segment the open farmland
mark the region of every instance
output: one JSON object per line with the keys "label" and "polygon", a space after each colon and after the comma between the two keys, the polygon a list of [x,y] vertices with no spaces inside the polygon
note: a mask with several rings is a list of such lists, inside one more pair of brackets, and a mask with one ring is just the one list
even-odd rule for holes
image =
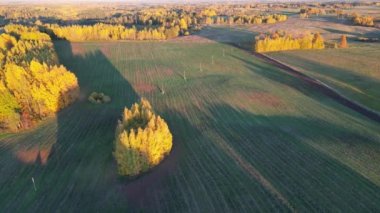
{"label": "open farmland", "polygon": [[277,53],[271,53],[269,55],[285,63],[298,68],[309,75],[314,77],[337,89],[341,93],[374,110],[380,111],[380,83],[380,61],[378,60],[380,57],[380,45],[377,43],[362,43],[356,42],[351,44],[350,48],[343,50],[326,50],[321,54],[317,52],[303,51],[297,51]]}
{"label": "open farmland", "polygon": [[[54,211],[58,208],[63,211],[113,211],[132,210],[188,212],[247,211],[313,211],[340,210],[345,212],[380,211],[380,128],[378,124],[324,96],[300,80],[240,49],[225,43],[199,41],[195,40],[176,42],[96,42],[70,43],[63,41],[54,42],[60,61],[77,75],[81,89],[80,100],[58,113],[57,117],[48,119],[36,129],[13,135],[3,135],[0,142],[0,205],[4,211]],[[149,100],[157,113],[163,116],[170,126],[174,139],[174,147],[168,158],[156,168],[136,179],[122,179],[118,177],[112,153],[116,122],[124,107],[136,102],[142,96]],[[87,96],[94,91],[101,91],[113,98],[110,104],[94,105],[87,101]],[[32,176],[36,184],[36,191],[31,180]]]}
{"label": "open farmland", "polygon": [[[253,47],[249,46],[249,38],[258,34],[266,32],[284,31],[291,32],[295,35],[301,34],[308,31],[319,31],[327,41],[331,43],[335,42],[339,43],[340,35],[347,35],[349,48],[345,49],[328,49],[321,51],[304,51],[306,50],[275,52],[266,54],[278,60],[293,67],[302,72],[327,84],[345,96],[375,111],[380,111],[379,81],[380,77],[380,64],[379,60],[380,56],[379,42],[362,42],[356,41],[358,37],[378,38],[380,34],[380,29],[373,27],[355,26],[348,20],[330,16],[314,16],[308,19],[300,19],[296,17],[290,17],[287,22],[279,23],[272,25],[263,25],[247,27],[243,27],[240,32],[240,36],[245,35],[244,39],[236,37],[226,43],[232,42],[238,45],[240,41],[247,41],[241,44],[241,48],[248,50]],[[226,30],[231,37],[235,34],[230,30]]]}

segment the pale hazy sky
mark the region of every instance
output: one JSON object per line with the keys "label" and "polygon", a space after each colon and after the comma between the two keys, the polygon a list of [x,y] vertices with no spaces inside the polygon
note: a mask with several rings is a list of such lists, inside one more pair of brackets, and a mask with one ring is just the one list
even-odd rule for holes
{"label": "pale hazy sky", "polygon": [[[111,2],[129,2],[136,3],[140,2],[145,3],[160,3],[167,2],[186,3],[207,2],[241,2],[248,1],[252,2],[265,1],[277,1],[275,0],[0,0],[0,4],[3,3],[68,3],[89,2],[100,2],[104,3]],[[287,1],[291,1],[293,0],[289,0]]]}
{"label": "pale hazy sky", "polygon": [[[114,2],[139,3],[155,3],[153,4],[162,3],[189,3],[210,2],[227,2],[231,3],[236,2],[307,2],[307,1],[311,2],[315,2],[320,1],[318,2],[327,1],[332,1],[330,0],[0,0],[0,4],[15,3],[56,3],[54,4],[61,3],[72,3],[93,2],[101,3]],[[338,1],[344,1],[348,2],[359,1],[364,1],[362,0],[335,0]]]}
{"label": "pale hazy sky", "polygon": [[[148,2],[157,3],[165,1],[176,2],[180,3],[183,2],[187,3],[192,2],[199,2],[199,1],[203,2],[207,1],[212,2],[225,2],[229,0],[0,0],[0,3],[18,2],[29,3],[27,2],[36,3],[47,3],[52,2],[50,3],[63,2],[68,2],[66,3],[73,2],[104,2],[102,3],[111,2]],[[240,1],[242,0],[238,0],[236,1]]]}

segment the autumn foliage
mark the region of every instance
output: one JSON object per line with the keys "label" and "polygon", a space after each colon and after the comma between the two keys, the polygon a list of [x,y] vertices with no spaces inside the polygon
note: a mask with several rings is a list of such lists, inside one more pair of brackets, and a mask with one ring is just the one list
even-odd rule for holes
{"label": "autumn foliage", "polygon": [[341,38],[339,46],[339,48],[347,48],[348,46],[346,35],[342,35]]}
{"label": "autumn foliage", "polygon": [[354,24],[358,25],[367,26],[371,27],[374,26],[374,18],[370,16],[365,16],[353,15],[353,20]]}
{"label": "autumn foliage", "polygon": [[0,93],[0,130],[14,130],[30,127],[32,123],[57,112],[74,101],[78,94],[79,88],[76,76],[70,72],[63,66],[59,64],[49,36],[38,31],[34,28],[30,28],[19,25],[9,25],[5,27],[6,33],[0,34]]}
{"label": "autumn foliage", "polygon": [[135,176],[159,164],[170,151],[172,147],[172,136],[166,123],[160,116],[155,115],[150,104],[146,99],[142,99],[140,103],[136,103],[130,108],[132,109],[125,108],[122,119],[118,124],[116,132],[116,136],[114,156],[117,162],[119,174],[125,176]]}
{"label": "autumn foliage", "polygon": [[256,37],[254,47],[254,52],[262,52],[283,51],[287,50],[308,49],[324,49],[325,47],[324,40],[320,34],[318,33],[313,34],[309,33],[303,35],[295,38],[288,34],[284,33],[275,32],[275,33],[263,35]]}
{"label": "autumn foliage", "polygon": [[[127,28],[121,25],[116,25],[104,24],[100,24],[90,25],[75,25],[67,26],[51,25],[47,25],[47,28],[52,31],[55,36],[61,39],[72,41],[102,40],[163,40],[176,37],[180,34],[181,29],[179,25],[175,25],[167,28],[163,27],[155,28],[146,28],[138,30],[135,27]],[[182,28],[187,28],[186,22],[181,24]]]}

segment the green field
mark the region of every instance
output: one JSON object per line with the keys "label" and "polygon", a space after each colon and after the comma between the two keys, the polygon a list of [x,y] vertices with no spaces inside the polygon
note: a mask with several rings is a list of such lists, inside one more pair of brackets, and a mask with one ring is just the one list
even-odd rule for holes
{"label": "green field", "polygon": [[346,49],[332,49],[324,50],[322,55],[320,51],[297,51],[270,53],[269,55],[292,66],[300,69],[307,74],[314,77],[331,86],[346,96],[380,113],[380,44],[379,43],[352,43],[350,48]]}
{"label": "green field", "polygon": [[[286,211],[311,212],[335,211],[350,212],[380,212],[380,125],[324,96],[303,82],[256,58],[248,52],[223,43],[179,42],[125,42],[69,43],[62,41],[55,43],[60,61],[77,75],[81,89],[81,97],[77,102],[59,113],[56,118],[50,118],[35,130],[8,136],[0,139],[0,205],[5,212],[97,211],[106,212],[132,210],[186,212],[224,212],[228,211],[251,212],[260,211],[265,212]],[[124,107],[136,102],[141,97],[145,97],[151,102],[153,107],[168,123],[174,138],[174,147],[170,156],[158,167],[136,179],[125,179],[117,177],[116,166],[112,153],[115,127]],[[94,105],[85,100],[92,91],[104,92],[112,97],[112,103],[104,105]],[[32,176],[37,184],[35,191],[32,182]]]}

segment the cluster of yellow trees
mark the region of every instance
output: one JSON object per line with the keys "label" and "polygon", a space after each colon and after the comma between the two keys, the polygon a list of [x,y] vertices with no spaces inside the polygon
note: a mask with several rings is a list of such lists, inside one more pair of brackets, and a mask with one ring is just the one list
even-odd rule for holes
{"label": "cluster of yellow trees", "polygon": [[256,37],[254,47],[254,52],[261,52],[282,51],[286,50],[307,49],[324,49],[325,47],[324,40],[320,34],[318,33],[313,34],[309,33],[297,38],[294,38],[289,34],[277,32],[269,35],[263,35]]}
{"label": "cluster of yellow trees", "polygon": [[122,119],[118,124],[116,132],[115,150],[114,155],[118,165],[119,175],[132,176],[139,174],[160,163],[160,162],[170,151],[172,147],[172,136],[166,122],[159,116],[153,113],[151,105],[146,99],[142,99],[140,103],[136,103],[130,108],[132,109],[125,108]]}
{"label": "cluster of yellow trees", "polygon": [[6,32],[13,35],[17,35],[21,40],[25,40],[32,41],[30,40],[37,41],[51,41],[51,40],[50,36],[45,33],[40,32],[36,26],[32,27],[28,27],[23,25],[10,24],[12,25],[6,25],[4,28]]}
{"label": "cluster of yellow trees", "polygon": [[302,18],[306,18],[310,16],[311,15],[322,15],[326,14],[326,13],[325,9],[317,8],[304,8],[300,9],[300,17]]}
{"label": "cluster of yellow trees", "polygon": [[115,25],[103,24],[99,23],[94,25],[74,25],[68,26],[50,25],[46,25],[58,38],[65,39],[71,41],[99,40],[164,40],[170,38],[177,37],[180,33],[181,28],[177,25],[167,28],[163,27],[155,28],[146,28],[139,30],[134,27],[130,28],[127,28],[121,25]]}
{"label": "cluster of yellow trees", "polygon": [[244,15],[238,16],[234,15],[228,16],[222,16],[206,17],[205,22],[205,24],[227,24],[231,25],[236,24],[260,24],[264,23],[271,24],[278,22],[286,21],[287,19],[287,15],[275,14],[271,14],[273,15]]}
{"label": "cluster of yellow trees", "polygon": [[[58,111],[74,101],[78,94],[79,88],[76,76],[64,67],[58,65],[54,50],[50,41],[50,36],[47,40],[48,35],[40,32],[34,29],[10,25],[5,27],[6,33],[0,34],[0,120],[0,130],[16,130],[22,128],[28,128],[35,121],[52,114]],[[16,37],[12,36],[8,32],[16,35]]]}
{"label": "cluster of yellow trees", "polygon": [[367,26],[371,27],[374,26],[374,18],[370,16],[359,16],[361,15],[354,14],[352,19],[354,23],[354,24],[358,25]]}

